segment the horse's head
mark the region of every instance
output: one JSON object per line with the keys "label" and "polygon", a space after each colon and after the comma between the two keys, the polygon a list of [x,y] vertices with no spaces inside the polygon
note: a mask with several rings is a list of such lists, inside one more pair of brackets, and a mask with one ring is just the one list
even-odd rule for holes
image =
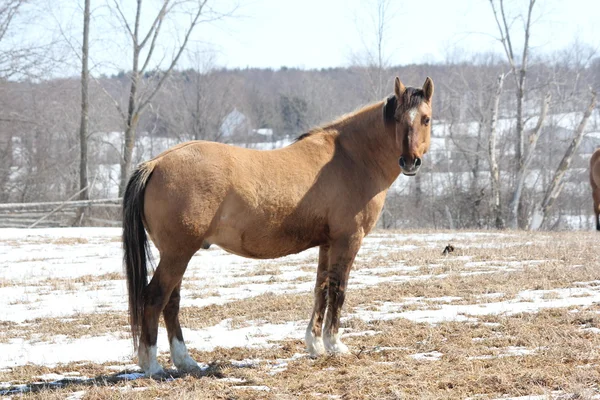
{"label": "horse's head", "polygon": [[414,176],[422,164],[422,156],[428,151],[430,144],[432,109],[431,102],[434,90],[433,81],[428,76],[422,88],[405,87],[397,76],[395,82],[394,94],[387,98],[384,107],[384,115],[386,122],[395,124],[395,140],[400,156],[398,161],[402,171],[405,175]]}

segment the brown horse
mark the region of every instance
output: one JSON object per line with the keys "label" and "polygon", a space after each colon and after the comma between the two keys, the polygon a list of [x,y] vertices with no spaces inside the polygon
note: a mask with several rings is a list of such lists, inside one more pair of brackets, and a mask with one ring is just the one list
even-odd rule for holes
{"label": "brown horse", "polygon": [[[422,88],[405,87],[396,77],[394,94],[384,100],[365,107],[334,122],[303,135],[294,143],[282,149],[261,151],[202,141],[183,143],[138,166],[128,182],[123,201],[123,238],[129,297],[129,313],[135,348],[139,336],[138,363],[147,375],[161,374],[162,370],[156,359],[157,328],[161,311],[165,320],[173,363],[181,371],[191,371],[199,367],[187,352],[178,318],[181,281],[190,259],[198,249],[214,244],[232,253],[246,257],[261,259],[275,258],[299,252],[315,246],[320,247],[316,281],[314,310],[306,332],[306,344],[311,355],[349,352],[339,337],[339,321],[350,269],[363,239],[375,225],[385,200],[386,192],[401,172],[410,176],[415,175],[430,144],[431,103],[434,87],[431,79],[427,78]],[[148,244],[145,229],[160,253],[160,261],[149,284],[147,280],[147,258]]]}
{"label": "brown horse", "polygon": [[592,193],[596,226],[596,230],[600,231],[600,149],[597,149],[593,154],[590,161],[590,181],[592,189]]}

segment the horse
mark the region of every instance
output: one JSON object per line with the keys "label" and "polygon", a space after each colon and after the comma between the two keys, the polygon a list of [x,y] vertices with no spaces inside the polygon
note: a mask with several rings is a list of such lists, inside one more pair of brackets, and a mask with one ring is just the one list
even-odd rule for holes
{"label": "horse", "polygon": [[590,182],[592,190],[593,204],[596,226],[596,230],[600,231],[600,148],[595,150],[590,160]]}
{"label": "horse", "polygon": [[[308,351],[313,358],[328,353],[349,353],[348,347],[340,341],[339,323],[350,270],[363,239],[375,226],[383,206],[387,191],[400,174],[414,176],[422,165],[422,157],[430,147],[433,83],[429,76],[421,88],[407,87],[396,76],[393,95],[302,135],[292,144],[280,149],[262,151],[205,141],[193,141],[176,145],[149,161],[142,163],[132,173],[123,196],[123,250],[128,292],[130,325],[139,365],[147,376],[165,374],[157,361],[157,334],[159,318],[162,311],[167,330],[172,362],[180,372],[193,372],[200,367],[187,351],[178,317],[182,277],[192,256],[199,250],[214,244],[233,254],[256,259],[277,258],[319,246],[313,312],[304,337]],[[159,262],[148,284],[149,237],[161,255]]]}

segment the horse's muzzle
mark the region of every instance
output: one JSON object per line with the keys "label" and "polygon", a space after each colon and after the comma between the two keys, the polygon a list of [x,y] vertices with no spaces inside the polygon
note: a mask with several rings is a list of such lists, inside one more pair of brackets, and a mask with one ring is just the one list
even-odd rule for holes
{"label": "horse's muzzle", "polygon": [[406,160],[403,155],[399,159],[399,166],[401,167],[402,171],[403,174],[409,176],[415,176],[419,169],[422,164],[422,162],[421,158],[417,157],[414,159],[412,163],[408,162],[406,162]]}

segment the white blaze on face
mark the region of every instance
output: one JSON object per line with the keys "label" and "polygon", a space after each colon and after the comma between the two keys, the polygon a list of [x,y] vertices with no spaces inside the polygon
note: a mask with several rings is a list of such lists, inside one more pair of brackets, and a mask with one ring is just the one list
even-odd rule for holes
{"label": "white blaze on face", "polygon": [[416,107],[409,110],[408,111],[408,115],[410,124],[412,125],[416,116],[418,115],[418,111]]}

